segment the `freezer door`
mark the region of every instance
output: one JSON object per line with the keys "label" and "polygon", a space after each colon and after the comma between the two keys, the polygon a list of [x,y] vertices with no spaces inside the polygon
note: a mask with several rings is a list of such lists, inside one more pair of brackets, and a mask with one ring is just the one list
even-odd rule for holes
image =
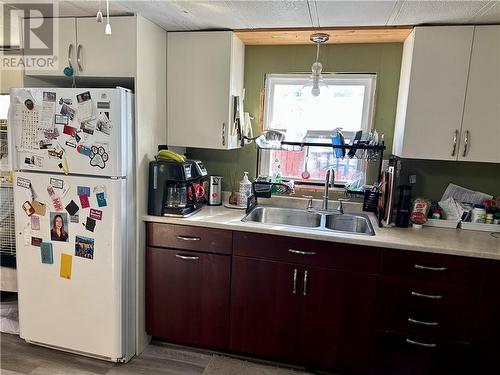
{"label": "freezer door", "polygon": [[132,154],[132,124],[131,93],[123,88],[111,89],[30,88],[11,89],[11,103],[9,111],[9,124],[13,132],[10,138],[11,145],[9,149],[13,151],[12,160],[14,170],[31,171],[99,176],[127,176]]}
{"label": "freezer door", "polygon": [[126,353],[126,340],[132,336],[130,324],[126,320],[130,305],[128,280],[134,280],[127,273],[127,260],[135,247],[127,241],[125,179],[83,178],[19,172],[14,175],[15,190],[14,195],[16,230],[18,286],[19,290],[20,336],[29,341],[85,353],[113,360],[121,359]]}

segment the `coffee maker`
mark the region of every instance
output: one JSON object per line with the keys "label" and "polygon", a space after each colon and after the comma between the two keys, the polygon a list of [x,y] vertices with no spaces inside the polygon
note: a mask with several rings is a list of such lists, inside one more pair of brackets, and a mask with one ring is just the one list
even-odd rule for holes
{"label": "coffee maker", "polygon": [[187,160],[184,162],[180,162],[172,160],[158,160],[150,162],[149,169],[148,215],[161,216],[188,217],[200,210],[205,200],[205,191],[206,177],[207,173],[202,162],[193,160]]}

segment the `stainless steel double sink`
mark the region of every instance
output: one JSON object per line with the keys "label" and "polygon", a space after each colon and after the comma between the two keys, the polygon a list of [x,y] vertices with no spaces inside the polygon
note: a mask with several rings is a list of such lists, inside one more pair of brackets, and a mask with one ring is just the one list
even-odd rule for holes
{"label": "stainless steel double sink", "polygon": [[368,235],[375,235],[371,222],[367,215],[363,214],[353,214],[349,213],[313,211],[269,206],[257,206],[241,220],[245,222],[253,222],[272,225],[283,225],[313,229],[335,232]]}

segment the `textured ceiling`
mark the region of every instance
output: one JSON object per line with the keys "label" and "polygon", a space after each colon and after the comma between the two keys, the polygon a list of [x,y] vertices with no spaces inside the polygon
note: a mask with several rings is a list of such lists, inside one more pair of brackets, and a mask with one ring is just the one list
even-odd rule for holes
{"label": "textured ceiling", "polygon": [[[136,1],[122,0],[110,2],[110,14],[115,15],[138,13],[168,30],[232,29],[261,28],[352,26],[368,26],[473,23],[500,23],[500,1],[459,1],[381,0],[364,1],[360,0],[345,1],[331,0],[210,0],[189,0],[177,1],[170,0]],[[94,16],[101,4],[104,13],[105,1],[68,1],[57,0],[60,16]],[[13,6],[20,2],[28,2],[28,0],[0,0]]]}

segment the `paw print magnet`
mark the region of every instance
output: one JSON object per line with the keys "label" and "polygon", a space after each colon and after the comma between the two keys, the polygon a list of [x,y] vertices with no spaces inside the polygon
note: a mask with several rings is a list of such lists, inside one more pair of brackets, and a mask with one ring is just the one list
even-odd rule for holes
{"label": "paw print magnet", "polygon": [[91,146],[91,151],[89,155],[90,159],[90,165],[92,166],[96,166],[102,169],[104,169],[109,158],[108,154],[102,146]]}

